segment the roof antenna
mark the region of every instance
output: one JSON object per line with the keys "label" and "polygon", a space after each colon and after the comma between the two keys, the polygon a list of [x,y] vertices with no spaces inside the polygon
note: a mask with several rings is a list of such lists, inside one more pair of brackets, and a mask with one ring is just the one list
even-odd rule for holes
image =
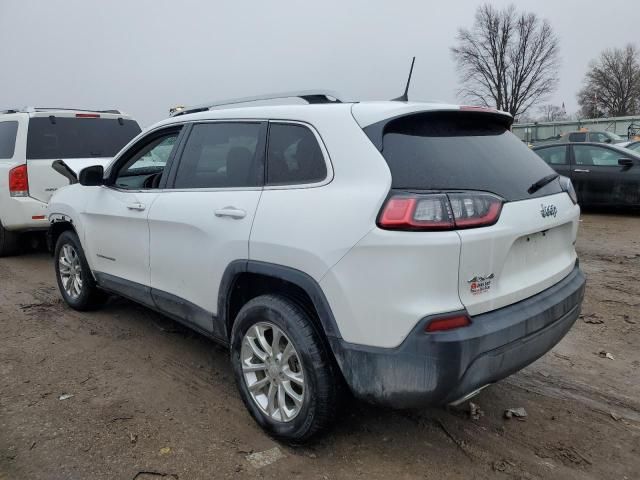
{"label": "roof antenna", "polygon": [[405,90],[402,96],[393,99],[392,101],[408,101],[408,92],[412,75],[414,65],[416,56],[415,58],[415,55],[412,60],[409,74]]}

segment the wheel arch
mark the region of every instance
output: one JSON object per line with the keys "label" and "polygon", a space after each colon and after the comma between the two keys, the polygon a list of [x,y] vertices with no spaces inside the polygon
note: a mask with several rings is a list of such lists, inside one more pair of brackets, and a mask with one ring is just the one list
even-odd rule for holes
{"label": "wheel arch", "polygon": [[71,231],[78,235],[78,232],[72,220],[69,216],[61,214],[54,214],[50,216],[51,223],[47,233],[47,244],[49,252],[53,255],[54,250],[58,239],[65,231]]}
{"label": "wheel arch", "polygon": [[290,267],[266,262],[247,260],[237,260],[229,264],[224,273],[220,288],[218,302],[218,314],[226,328],[226,337],[230,339],[234,321],[241,307],[252,298],[267,293],[282,295],[294,301],[302,307],[306,309],[327,341],[331,338],[342,338],[330,306],[319,284],[310,276],[304,272]]}

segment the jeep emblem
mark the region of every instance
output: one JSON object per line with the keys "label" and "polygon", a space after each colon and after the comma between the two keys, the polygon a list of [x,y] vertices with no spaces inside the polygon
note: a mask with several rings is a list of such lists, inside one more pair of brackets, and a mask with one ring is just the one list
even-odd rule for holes
{"label": "jeep emblem", "polygon": [[551,216],[556,217],[557,213],[557,209],[555,205],[547,205],[541,204],[541,208],[540,213],[543,218]]}

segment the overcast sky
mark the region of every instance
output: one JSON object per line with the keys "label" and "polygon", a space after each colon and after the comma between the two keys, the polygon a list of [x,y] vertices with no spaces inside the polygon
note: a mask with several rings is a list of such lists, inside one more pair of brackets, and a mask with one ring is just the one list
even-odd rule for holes
{"label": "overcast sky", "polygon": [[[319,1],[93,0],[0,0],[0,107],[41,106],[70,106],[88,108],[119,108],[135,116],[144,127],[167,116],[170,105],[202,103],[209,100],[282,91],[318,88],[337,90],[350,99],[389,99],[402,93],[411,55],[418,56],[409,98],[419,100],[456,101],[456,70],[449,51],[458,27],[472,25],[474,10],[482,2],[467,0],[407,1]],[[564,101],[569,114],[578,109],[575,97],[589,61],[603,49],[640,40],[640,10],[634,4],[639,0],[538,0],[516,2],[519,8],[530,10],[549,20],[559,36],[562,61],[560,86],[551,101],[560,105]],[[513,2],[496,0],[489,3],[500,6]]]}

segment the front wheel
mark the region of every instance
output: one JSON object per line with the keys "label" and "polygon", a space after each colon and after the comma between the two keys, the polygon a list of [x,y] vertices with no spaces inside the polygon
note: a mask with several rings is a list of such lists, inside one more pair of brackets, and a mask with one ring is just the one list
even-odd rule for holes
{"label": "front wheel", "polygon": [[283,297],[272,295],[264,295],[251,300],[239,311],[232,333],[231,357],[235,378],[245,405],[259,425],[275,438],[292,443],[303,443],[329,425],[334,415],[337,399],[337,379],[331,359],[319,335],[307,313],[295,303]]}
{"label": "front wheel", "polygon": [[104,292],[98,289],[93,278],[77,235],[70,231],[64,231],[57,240],[54,253],[56,277],[60,293],[67,304],[74,309],[82,311],[93,309],[104,303],[106,296]]}

